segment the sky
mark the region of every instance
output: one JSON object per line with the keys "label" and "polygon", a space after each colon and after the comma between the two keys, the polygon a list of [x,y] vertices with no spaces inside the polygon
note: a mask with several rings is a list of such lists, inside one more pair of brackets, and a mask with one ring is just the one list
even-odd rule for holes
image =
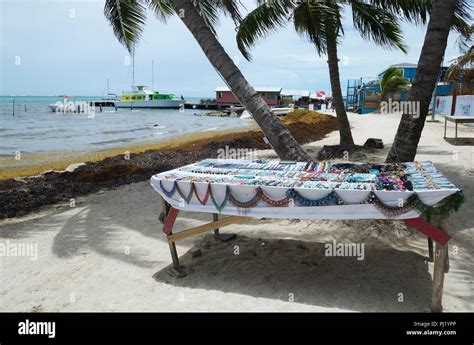
{"label": "sky", "polygon": [[[119,94],[129,89],[132,82],[132,69],[128,52],[116,39],[110,26],[103,14],[104,0],[0,0],[0,95],[73,95],[104,96],[107,91],[108,78],[111,92]],[[136,49],[135,60],[135,84],[151,85],[151,66],[154,61],[154,90],[192,97],[213,97],[215,88],[224,84],[184,24],[175,16],[165,24],[149,13],[146,28]],[[251,51],[253,58],[251,62],[246,61],[240,53],[235,42],[235,27],[229,18],[223,18],[218,29],[218,39],[253,86],[276,86],[288,89],[323,90],[330,94],[329,74],[325,57],[319,57],[310,43],[304,38],[298,36],[291,24],[286,28],[260,41]],[[341,83],[344,95],[348,79],[376,76],[390,65],[403,62],[417,63],[427,27],[403,24],[404,39],[409,48],[408,54],[393,50],[386,50],[362,39],[352,26],[350,10],[344,13],[345,36],[341,41],[339,48]],[[457,34],[451,32],[445,56],[445,65],[449,65],[449,61],[459,55],[456,44]],[[250,11],[255,5],[255,0],[244,0],[243,4]]]}

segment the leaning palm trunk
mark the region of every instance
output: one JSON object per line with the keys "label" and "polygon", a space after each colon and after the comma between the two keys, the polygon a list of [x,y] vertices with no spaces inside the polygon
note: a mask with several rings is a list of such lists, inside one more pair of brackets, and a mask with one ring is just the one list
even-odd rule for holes
{"label": "leaning palm trunk", "polygon": [[403,114],[392,146],[386,160],[388,162],[396,162],[413,161],[416,155],[418,145],[425,122],[433,92],[436,85],[447,44],[447,40],[454,17],[454,8],[457,0],[433,0],[433,7],[420,57],[418,63],[417,72],[407,99],[409,101],[415,102],[420,101],[418,117],[410,114]]}
{"label": "leaning palm trunk", "polygon": [[226,82],[236,97],[251,114],[264,133],[273,148],[281,159],[304,160],[308,160],[309,156],[296,141],[288,130],[276,116],[271,111],[269,107],[250,85],[216,38],[200,15],[195,6],[188,0],[177,0],[171,2],[172,7],[195,38],[209,60]]}
{"label": "leaning palm trunk", "polygon": [[345,108],[341,90],[340,78],[339,71],[337,51],[337,44],[336,37],[332,35],[328,35],[327,44],[327,49],[328,63],[330,75],[330,80],[333,99],[333,103],[335,107],[339,127],[340,139],[340,146],[345,147],[354,146],[354,143],[349,122]]}

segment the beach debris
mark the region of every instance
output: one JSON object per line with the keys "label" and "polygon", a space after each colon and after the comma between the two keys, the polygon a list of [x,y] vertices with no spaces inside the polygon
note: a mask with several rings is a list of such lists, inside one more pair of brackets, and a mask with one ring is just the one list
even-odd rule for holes
{"label": "beach debris", "polygon": [[71,164],[64,170],[67,172],[72,172],[78,168],[82,166],[84,166],[87,164],[83,162],[81,163],[77,163]]}
{"label": "beach debris", "polygon": [[368,138],[364,144],[364,147],[369,148],[377,149],[381,149],[385,147],[384,146],[382,139],[374,138]]}

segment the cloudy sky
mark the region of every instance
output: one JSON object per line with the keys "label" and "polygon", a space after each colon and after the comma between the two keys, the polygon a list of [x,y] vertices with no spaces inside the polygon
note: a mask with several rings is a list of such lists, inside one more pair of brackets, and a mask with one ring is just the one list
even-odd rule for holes
{"label": "cloudy sky", "polygon": [[[131,85],[132,74],[126,49],[119,44],[103,14],[104,0],[1,0],[0,73],[1,78],[0,95],[105,95],[108,78],[111,92],[120,93]],[[224,84],[183,24],[175,17],[165,25],[150,15],[135,57],[135,84],[151,85],[151,61],[154,60],[154,87],[159,91],[188,96],[212,96],[215,88]],[[278,86],[291,89],[330,90],[326,57],[318,57],[310,43],[297,35],[291,25],[261,42],[252,50],[253,58],[252,62],[245,61],[236,47],[234,26],[231,20],[223,18],[219,30],[219,40],[234,59],[253,86]],[[403,62],[417,63],[426,28],[403,24],[405,41],[409,48],[408,54],[396,51],[387,51],[361,39],[350,23],[351,12],[345,12],[345,37],[339,49],[340,58],[341,82],[344,89],[348,79],[375,76],[391,64]],[[458,35],[451,33],[445,57],[445,65],[458,54],[455,42]],[[247,9],[252,9],[254,1],[243,1]]]}

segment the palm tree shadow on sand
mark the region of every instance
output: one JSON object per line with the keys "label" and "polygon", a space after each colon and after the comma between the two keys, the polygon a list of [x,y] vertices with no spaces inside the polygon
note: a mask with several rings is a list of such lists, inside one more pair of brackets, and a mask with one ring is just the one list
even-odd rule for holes
{"label": "palm tree shadow on sand", "polygon": [[[432,280],[425,257],[414,252],[385,248],[366,247],[364,260],[359,260],[355,257],[333,257],[325,256],[325,243],[277,239],[260,239],[238,236],[234,241],[222,242],[214,239],[213,235],[207,235],[197,243],[202,254],[194,259],[190,251],[180,257],[180,262],[187,274],[184,278],[175,279],[166,272],[169,267],[160,270],[153,277],[156,281],[176,286],[235,293],[256,297],[289,301],[293,298],[295,302],[323,307],[357,311],[427,311],[430,302]],[[234,254],[237,249],[240,255]]]}

